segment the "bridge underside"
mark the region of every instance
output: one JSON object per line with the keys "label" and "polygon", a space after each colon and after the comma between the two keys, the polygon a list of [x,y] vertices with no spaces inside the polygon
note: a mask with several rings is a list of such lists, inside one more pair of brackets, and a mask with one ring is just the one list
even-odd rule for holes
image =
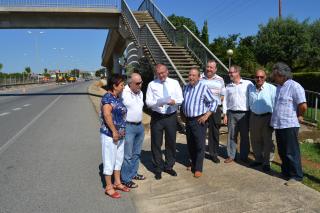
{"label": "bridge underside", "polygon": [[115,29],[119,27],[119,19],[121,14],[118,9],[82,8],[6,8],[0,7],[0,29],[33,29],[31,28],[55,29]]}

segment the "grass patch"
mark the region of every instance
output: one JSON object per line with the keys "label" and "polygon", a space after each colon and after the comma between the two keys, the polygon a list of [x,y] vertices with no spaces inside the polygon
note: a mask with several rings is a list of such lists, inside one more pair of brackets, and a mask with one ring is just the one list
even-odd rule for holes
{"label": "grass patch", "polygon": [[309,160],[314,161],[312,162],[320,163],[320,144],[312,144],[304,143],[300,145],[301,155]]}
{"label": "grass patch", "polygon": [[[304,175],[302,183],[307,186],[316,190],[320,192],[320,170],[318,169],[311,168],[307,166],[303,165],[303,173]],[[278,164],[272,163],[271,166],[272,170],[278,173],[281,173],[281,168]]]}

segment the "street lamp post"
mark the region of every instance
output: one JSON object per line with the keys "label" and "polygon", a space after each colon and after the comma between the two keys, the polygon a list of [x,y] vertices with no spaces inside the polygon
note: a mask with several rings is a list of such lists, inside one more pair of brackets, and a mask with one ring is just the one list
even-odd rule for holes
{"label": "street lamp post", "polygon": [[232,49],[228,49],[227,52],[227,54],[229,58],[229,70],[231,66],[231,59],[233,54],[233,50]]}

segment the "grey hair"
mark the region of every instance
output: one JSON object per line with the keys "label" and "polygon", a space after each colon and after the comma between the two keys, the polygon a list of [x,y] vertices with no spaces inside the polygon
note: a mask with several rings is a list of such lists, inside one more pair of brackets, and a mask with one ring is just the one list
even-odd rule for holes
{"label": "grey hair", "polygon": [[292,75],[291,68],[286,64],[282,62],[276,62],[278,63],[274,64],[273,69],[273,73],[275,74],[279,74],[277,75],[283,76],[287,79],[292,79]]}

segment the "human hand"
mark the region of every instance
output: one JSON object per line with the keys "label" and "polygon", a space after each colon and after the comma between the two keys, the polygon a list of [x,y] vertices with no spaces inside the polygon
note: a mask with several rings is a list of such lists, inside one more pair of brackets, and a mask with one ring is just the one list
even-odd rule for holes
{"label": "human hand", "polygon": [[304,120],[303,116],[298,116],[298,120],[300,124],[301,123],[305,121]]}
{"label": "human hand", "polygon": [[112,131],[113,139],[114,143],[117,143],[119,140],[120,136],[117,130],[116,129],[113,133]]}
{"label": "human hand", "polygon": [[223,121],[224,125],[227,125],[228,121],[227,115],[224,115]]}
{"label": "human hand", "polygon": [[170,99],[168,103],[168,105],[175,105],[175,100],[171,99]]}

